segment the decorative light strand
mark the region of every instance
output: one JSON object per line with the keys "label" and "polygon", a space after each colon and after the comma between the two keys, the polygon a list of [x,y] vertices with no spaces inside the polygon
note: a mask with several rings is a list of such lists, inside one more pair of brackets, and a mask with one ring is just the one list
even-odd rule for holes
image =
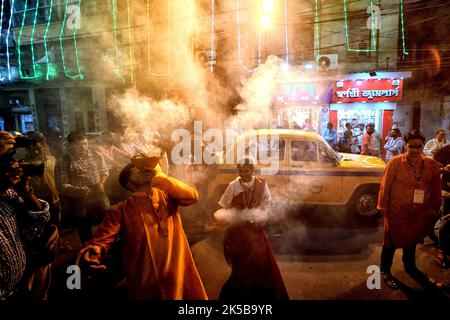
{"label": "decorative light strand", "polygon": [[[171,74],[172,66],[172,62],[171,39],[171,34],[170,13],[170,0],[167,0],[167,46],[168,66],[167,71],[162,73],[158,73],[151,71],[151,60],[150,55],[151,57],[150,40],[150,36],[149,34],[148,41],[148,67],[150,75],[158,77],[159,76],[161,77],[170,75]],[[149,8],[148,13],[149,31],[150,29],[151,22],[150,17],[150,5]],[[150,0],[147,0],[148,4]]]}
{"label": "decorative light strand", "polygon": [[[83,75],[81,72],[81,68],[79,63],[79,59],[77,45],[76,36],[78,28],[78,24],[74,29],[73,37],[74,41],[74,45],[76,60],[77,67],[78,73],[77,77],[78,77],[81,79],[83,79]],[[81,11],[81,0],[78,0],[78,7]],[[81,20],[81,15],[80,18]],[[79,21],[80,23],[80,20]]]}
{"label": "decorative light strand", "polygon": [[349,39],[348,25],[347,8],[347,0],[343,0],[344,8],[345,31],[346,37],[346,47],[347,51],[358,52],[372,52],[376,51],[376,36],[375,25],[373,7],[373,0],[370,0],[371,12],[372,33],[373,48],[371,49],[354,49],[350,48]]}
{"label": "decorative light strand", "polygon": [[289,56],[288,37],[288,15],[287,4],[287,0],[284,0],[284,7],[285,25],[285,62],[288,67],[289,64]]}
{"label": "decorative light strand", "polygon": [[6,0],[2,0],[1,5],[0,22],[0,42],[1,44],[2,32],[3,21],[4,9],[4,1]]}
{"label": "decorative light strand", "polygon": [[319,63],[320,51],[320,43],[319,24],[319,19],[318,12],[319,14],[318,5],[318,1],[320,0],[315,0],[315,17],[314,21],[315,25],[316,41],[316,53],[317,51],[316,57],[317,63]]}
{"label": "decorative light strand", "polygon": [[128,27],[129,41],[129,45],[130,65],[130,82],[133,83],[134,81],[133,58],[133,53],[132,55],[133,49],[133,45],[131,29],[131,23],[130,4],[130,0],[127,0],[127,13]]}
{"label": "decorative light strand", "polygon": [[22,18],[22,22],[18,38],[17,52],[18,54],[19,74],[21,79],[33,79],[37,78],[35,61],[34,52],[33,39],[36,26],[39,3],[39,0],[36,1],[35,13],[30,41],[30,43],[32,58],[33,76],[24,76],[22,70],[22,63],[21,59],[22,55],[21,48],[21,40],[25,23],[27,12],[28,0],[25,0],[24,9]]}
{"label": "decorative light strand", "polygon": [[400,0],[400,5],[401,21],[402,39],[403,54],[406,55],[408,55],[409,54],[406,49],[405,40],[405,36],[404,19],[404,4],[403,0]]}
{"label": "decorative light strand", "polygon": [[115,43],[115,53],[116,61],[115,74],[121,79],[124,84],[125,80],[121,73],[120,68],[120,61],[118,44],[117,27],[117,23],[116,18],[117,20],[116,13],[117,8],[116,5],[116,1],[118,0],[111,0],[112,4],[113,22],[113,28]]}
{"label": "decorative light strand", "polygon": [[[64,72],[66,77],[71,78],[78,78],[82,79],[83,75],[81,74],[80,67],[78,59],[78,55],[76,43],[76,31],[78,26],[75,26],[73,36],[74,34],[74,46],[76,58],[76,62],[78,71],[78,75],[72,75],[68,74],[67,69],[67,67],[65,63],[65,58],[63,44],[63,35],[66,21],[67,13],[68,1],[70,0],[65,0],[65,6],[64,17],[63,19],[59,37],[62,61]],[[79,0],[78,3],[80,7],[80,4],[81,0]]]}
{"label": "decorative light strand", "polygon": [[10,63],[9,44],[9,38],[11,27],[12,20],[13,16],[14,4],[15,0],[11,0],[10,17],[8,27],[7,35],[6,39],[7,55],[7,60],[8,76],[8,80],[11,81],[11,68]]}
{"label": "decorative light strand", "polygon": [[55,0],[50,0],[50,3],[49,16],[44,34],[43,40],[44,44],[45,56],[47,57],[47,61],[46,80],[49,80],[50,78],[50,63],[48,55],[47,39],[49,28],[51,23],[52,15],[53,1]]}
{"label": "decorative light strand", "polygon": [[374,12],[373,7],[373,0],[370,0],[371,19],[372,29],[372,34],[373,50],[376,51],[377,47],[376,35],[375,20]]}
{"label": "decorative light strand", "polygon": [[241,43],[240,22],[240,0],[237,0],[237,38],[238,52],[238,56],[239,62],[242,68],[248,72],[253,72],[259,69],[259,68],[261,64],[261,44],[262,34],[261,30],[259,30],[258,53],[258,64],[255,68],[251,69],[246,67],[243,62],[242,60],[241,51]]}
{"label": "decorative light strand", "polygon": [[213,58],[215,58],[215,50],[214,41],[215,21],[215,0],[212,0],[211,11],[211,52],[210,67],[210,71],[213,72],[214,70],[214,63]]}

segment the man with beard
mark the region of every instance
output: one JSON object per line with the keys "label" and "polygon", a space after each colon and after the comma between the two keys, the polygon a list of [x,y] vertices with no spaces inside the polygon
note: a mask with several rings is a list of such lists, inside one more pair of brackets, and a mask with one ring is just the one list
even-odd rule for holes
{"label": "man with beard", "polygon": [[[55,172],[56,160],[51,153],[45,137],[41,132],[27,132],[27,137],[35,141],[26,147],[25,163],[36,166],[44,165],[42,174],[30,176],[30,183],[37,197],[46,201],[50,206],[50,220],[48,225],[46,225],[46,234],[53,235],[54,252],[56,253],[59,247],[59,233],[57,229],[60,223],[60,219],[61,207],[55,181]],[[24,291],[35,300],[46,300],[51,278],[51,265],[49,260],[45,261],[34,261],[33,265],[29,264],[26,276],[27,279]]]}
{"label": "man with beard", "polygon": [[379,133],[375,131],[375,126],[373,123],[369,123],[366,127],[366,134],[364,134],[362,143],[361,152],[362,155],[366,155],[380,157],[381,138]]}
{"label": "man with beard", "polygon": [[72,216],[75,217],[81,242],[84,243],[92,238],[92,233],[91,226],[100,223],[107,209],[109,209],[109,200],[105,193],[105,182],[108,176],[108,170],[105,160],[98,152],[90,151],[87,136],[80,132],[72,132],[67,136],[68,146],[68,153],[64,155],[63,160],[58,164],[59,168],[57,172],[59,175],[58,180],[61,192],[65,198],[65,202],[71,207],[67,208],[72,212]]}
{"label": "man with beard", "polygon": [[80,254],[84,261],[90,264],[92,268],[105,270],[106,266],[100,264],[102,259],[108,252],[110,244],[114,242],[119,234],[123,242],[123,252],[126,264],[126,274],[130,298],[140,300],[205,300],[207,296],[193,259],[182,225],[178,207],[193,205],[198,199],[198,194],[195,188],[176,179],[166,176],[160,170],[158,176],[155,168],[159,159],[152,163],[144,158],[143,161],[131,163],[122,170],[119,176],[119,181],[122,186],[134,193],[129,198],[110,209],[92,240],[88,242]]}

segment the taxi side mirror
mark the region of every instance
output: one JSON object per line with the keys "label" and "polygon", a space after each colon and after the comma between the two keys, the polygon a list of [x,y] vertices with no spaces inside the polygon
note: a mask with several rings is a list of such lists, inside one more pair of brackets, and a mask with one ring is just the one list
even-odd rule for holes
{"label": "taxi side mirror", "polygon": [[325,163],[330,163],[333,167],[337,167],[339,164],[338,160],[335,158],[328,155],[325,156],[320,158],[320,162]]}
{"label": "taxi side mirror", "polygon": [[333,157],[325,157],[327,158],[323,159],[323,162],[328,163],[329,163],[334,167],[338,167],[339,165],[339,163],[337,159]]}

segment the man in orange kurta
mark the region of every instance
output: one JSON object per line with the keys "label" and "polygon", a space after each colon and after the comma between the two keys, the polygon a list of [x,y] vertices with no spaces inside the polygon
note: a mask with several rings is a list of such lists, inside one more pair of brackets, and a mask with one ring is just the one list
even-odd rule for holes
{"label": "man in orange kurta", "polygon": [[424,278],[425,275],[418,271],[415,262],[415,251],[417,243],[421,243],[431,228],[433,219],[438,213],[441,203],[441,186],[439,164],[434,160],[422,155],[425,138],[419,130],[413,130],[405,135],[406,153],[393,157],[388,163],[381,184],[378,201],[378,208],[384,215],[384,234],[383,247],[381,255],[381,270],[384,276],[386,285],[394,289],[398,288],[395,280],[390,273],[394,255],[396,248],[403,248],[403,261],[406,272],[415,279]]}
{"label": "man in orange kurta", "polygon": [[198,194],[195,188],[176,179],[163,175],[155,175],[155,171],[150,168],[136,168],[132,163],[122,170],[119,179],[121,184],[133,192],[126,200],[111,208],[91,241],[86,244],[84,260],[100,264],[100,258],[106,254],[109,248],[109,244],[115,240],[119,234],[124,243],[124,254],[130,298],[146,300],[152,299],[167,300],[199,300],[208,299],[205,290],[195,265],[181,222],[178,206],[186,206],[194,204],[198,199]]}

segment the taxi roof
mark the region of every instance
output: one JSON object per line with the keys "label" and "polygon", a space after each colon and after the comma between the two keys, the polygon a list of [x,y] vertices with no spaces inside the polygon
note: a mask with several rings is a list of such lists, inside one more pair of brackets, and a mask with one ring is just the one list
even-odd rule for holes
{"label": "taxi roof", "polygon": [[313,139],[317,139],[322,140],[322,136],[316,132],[294,129],[254,129],[256,130],[251,130],[247,131],[242,134],[243,136],[264,135],[268,135],[289,136],[305,138],[313,140]]}

